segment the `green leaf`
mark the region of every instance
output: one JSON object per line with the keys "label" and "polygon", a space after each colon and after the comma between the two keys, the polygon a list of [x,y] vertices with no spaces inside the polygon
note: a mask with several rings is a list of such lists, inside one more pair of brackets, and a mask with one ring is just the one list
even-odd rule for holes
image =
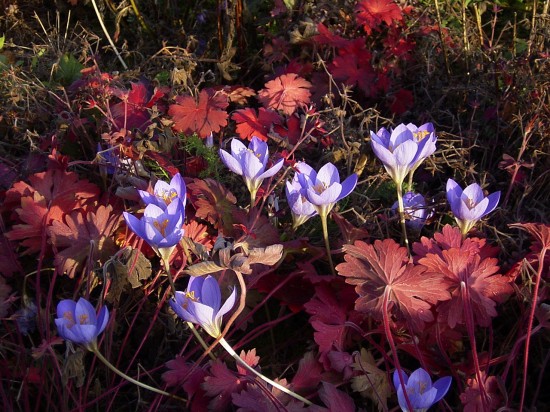
{"label": "green leaf", "polygon": [[2,50],[4,46],[5,39],[5,35],[4,34],[1,38],[0,36],[0,50]]}
{"label": "green leaf", "polygon": [[61,58],[58,63],[57,69],[54,75],[54,80],[64,85],[68,85],[72,83],[81,77],[81,71],[84,67],[73,55],[66,53]]}

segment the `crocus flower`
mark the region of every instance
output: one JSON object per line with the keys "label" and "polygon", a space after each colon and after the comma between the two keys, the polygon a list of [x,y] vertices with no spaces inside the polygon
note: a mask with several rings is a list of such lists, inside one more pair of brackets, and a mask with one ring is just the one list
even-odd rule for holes
{"label": "crocus flower", "polygon": [[180,173],[176,173],[171,180],[169,184],[161,180],[157,181],[154,187],[153,194],[142,190],[137,190],[140,196],[146,205],[153,204],[164,210],[174,199],[179,199],[184,207],[186,203],[186,186]]}
{"label": "crocus flower", "polygon": [[143,217],[139,219],[127,212],[123,213],[125,220],[130,229],[149,244],[158,254],[161,249],[169,249],[175,246],[181,239],[184,233],[182,227],[184,216],[184,210],[182,202],[178,199],[167,204],[164,209],[154,204],[147,205],[144,211]]}
{"label": "crocus flower", "polygon": [[273,166],[266,170],[269,154],[267,143],[254,136],[251,140],[248,149],[243,143],[236,139],[231,140],[231,155],[224,150],[220,149],[219,153],[222,161],[230,170],[239,175],[243,176],[246,186],[251,194],[251,198],[255,200],[255,195],[263,180],[274,175],[282,168],[284,159],[277,161]]}
{"label": "crocus flower", "polygon": [[105,329],[109,319],[109,313],[107,307],[103,306],[97,314],[95,309],[90,302],[81,297],[77,302],[67,299],[60,301],[57,306],[57,317],[55,320],[58,330],[59,335],[65,339],[78,344],[82,344],[86,346],[95,344],[97,336]]}
{"label": "crocus flower", "polygon": [[405,125],[401,124],[391,131],[381,128],[377,133],[371,132],[371,143],[373,150],[376,155],[382,162],[386,170],[396,184],[400,188],[405,178],[409,172],[414,171],[424,159],[433,153],[436,149],[436,142],[437,138],[431,122],[418,127],[412,124]]}
{"label": "crocus flower", "polygon": [[191,277],[185,292],[177,291],[174,297],[169,301],[170,305],[177,315],[184,320],[201,326],[211,337],[218,338],[221,334],[221,326],[224,315],[234,306],[236,298],[236,289],[233,289],[231,294],[222,306],[220,288],[216,279],[211,276],[204,277]]}
{"label": "crocus flower", "polygon": [[[291,181],[286,181],[286,194],[288,205],[290,206],[294,224],[293,227],[296,228],[307,221],[310,218],[316,215],[317,211],[311,202],[308,201],[306,195],[306,190],[307,186],[302,186],[299,177],[302,172],[303,173],[308,176],[314,171],[310,166],[303,162],[299,162],[295,165],[301,173],[296,173]],[[302,179],[304,184],[306,180]]]}
{"label": "crocus flower", "polygon": [[500,191],[491,194],[486,197],[481,187],[476,182],[468,186],[463,190],[454,180],[449,179],[446,186],[447,198],[458,225],[464,235],[474,226],[477,221],[494,210],[497,206],[500,198]]}
{"label": "crocus flower", "polygon": [[444,377],[439,379],[432,384],[430,376],[424,369],[420,368],[412,373],[409,378],[405,372],[401,371],[402,376],[405,384],[405,389],[401,385],[397,370],[394,371],[393,378],[394,385],[397,391],[398,401],[403,412],[410,412],[404,394],[404,390],[406,390],[410,403],[415,412],[421,412],[426,411],[434,404],[443,398],[449,389],[452,381],[452,377]]}
{"label": "crocus flower", "polygon": [[299,162],[295,165],[299,172],[297,178],[298,182],[302,186],[305,197],[313,206],[319,215],[326,217],[338,201],[347,196],[354,190],[358,180],[358,176],[354,173],[347,178],[341,183],[339,173],[337,169],[332,163],[328,163],[321,167],[317,173],[309,166],[303,162]]}
{"label": "crocus flower", "polygon": [[[407,218],[406,225],[419,232],[426,222],[427,219],[431,217],[433,213],[426,205],[425,198],[420,194],[409,191],[403,195],[404,211]],[[398,202],[395,202],[392,207],[393,212],[398,209]]]}

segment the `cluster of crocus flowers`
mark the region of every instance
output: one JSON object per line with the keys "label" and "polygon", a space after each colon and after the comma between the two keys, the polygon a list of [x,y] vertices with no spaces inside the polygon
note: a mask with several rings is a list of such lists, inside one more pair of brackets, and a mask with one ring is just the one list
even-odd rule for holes
{"label": "cluster of crocus flowers", "polygon": [[327,254],[331,268],[334,274],[334,266],[332,260],[328,236],[327,217],[338,201],[349,195],[355,188],[359,177],[354,173],[341,182],[339,173],[337,169],[332,163],[328,163],[321,167],[318,172],[304,162],[297,162],[295,166],[296,173],[291,181],[287,182],[286,187],[287,200],[292,212],[294,224],[295,228],[317,214],[321,217],[323,232]]}
{"label": "cluster of crocus flowers", "polygon": [[493,211],[497,206],[500,199],[500,191],[485,196],[482,188],[476,183],[471,184],[463,190],[452,178],[447,181],[446,192],[447,198],[456,221],[464,237],[476,223],[480,219]]}
{"label": "cluster of crocus flowers", "polygon": [[174,248],[180,241],[184,233],[182,227],[185,215],[186,193],[186,186],[181,176],[178,172],[169,183],[160,180],[156,183],[152,194],[148,192],[139,190],[138,193],[146,205],[143,216],[139,219],[127,212],[122,213],[129,228],[148,243],[163,260],[166,264],[170,255]]}
{"label": "cluster of crocus flowers", "polygon": [[257,137],[253,136],[247,148],[241,141],[234,138],[231,142],[231,154],[221,148],[219,152],[222,162],[233,172],[243,177],[246,185],[250,193],[252,207],[255,201],[256,194],[264,179],[274,176],[283,166],[284,159],[280,159],[275,163],[271,167],[267,168],[269,156],[268,144]]}
{"label": "cluster of crocus flowers", "polygon": [[[395,370],[393,376],[393,382],[397,391],[398,401],[403,412],[410,412],[409,405],[412,407],[414,412],[425,412],[433,405],[441,400],[445,396],[449,389],[452,382],[452,377],[443,377],[432,383],[430,376],[424,369],[420,368],[412,372],[410,378],[404,371]],[[404,386],[401,383],[399,375],[400,373],[403,380]]]}

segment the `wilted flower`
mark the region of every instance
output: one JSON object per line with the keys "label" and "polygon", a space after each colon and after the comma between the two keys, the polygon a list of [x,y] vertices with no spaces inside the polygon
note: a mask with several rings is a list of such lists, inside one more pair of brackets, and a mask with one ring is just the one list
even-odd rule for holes
{"label": "wilted flower", "polygon": [[208,334],[217,339],[221,334],[221,326],[224,315],[234,306],[236,298],[236,289],[233,289],[231,294],[222,306],[220,288],[216,279],[211,276],[204,277],[191,277],[185,292],[178,291],[173,298],[169,301],[170,305],[179,317],[188,322],[200,325]]}
{"label": "wilted flower", "polygon": [[409,410],[404,393],[404,389],[406,390],[410,403],[413,408],[414,412],[421,412],[426,411],[434,404],[443,398],[449,389],[452,381],[452,377],[444,377],[437,380],[433,385],[429,374],[424,369],[420,368],[412,373],[409,378],[405,372],[401,371],[402,376],[405,384],[405,388],[402,387],[398,374],[398,370],[395,370],[393,376],[393,382],[397,391],[398,401],[402,411],[409,412]]}
{"label": "wilted flower", "polygon": [[81,297],[77,302],[67,299],[60,301],[57,306],[57,317],[55,320],[58,330],[59,335],[65,339],[78,344],[82,344],[86,346],[95,344],[97,336],[105,329],[109,319],[109,313],[107,307],[103,306],[97,314],[95,309],[90,302]]}
{"label": "wilted flower", "polygon": [[236,139],[232,139],[231,144],[231,154],[220,148],[219,154],[223,162],[230,170],[239,175],[243,176],[247,187],[251,194],[251,198],[255,199],[256,193],[263,180],[274,175],[282,168],[284,159],[281,159],[270,168],[266,170],[269,154],[267,143],[254,136],[251,140],[248,149],[243,143]]}
{"label": "wilted flower", "polygon": [[321,167],[317,174],[313,169],[303,162],[299,162],[295,165],[298,170],[297,177],[298,182],[304,190],[304,194],[306,198],[313,206],[319,215],[326,217],[337,202],[350,194],[354,189],[358,180],[358,176],[354,173],[347,178],[341,184],[338,169],[332,163],[328,163]]}
{"label": "wilted flower", "polygon": [[157,181],[154,187],[153,194],[139,189],[138,192],[143,201],[148,205],[153,204],[164,210],[173,200],[178,199],[182,202],[183,207],[185,207],[186,201],[186,186],[180,173],[176,173],[171,180],[169,184],[161,180]]}
{"label": "wilted flower", "polygon": [[435,145],[437,138],[432,123],[427,123],[419,127],[412,124],[405,125],[401,124],[390,132],[386,128],[381,128],[377,133],[371,132],[371,144],[374,152],[384,165],[385,169],[399,188],[409,172],[414,171],[424,159],[436,151],[436,145]]}
{"label": "wilted flower", "polygon": [[447,198],[458,225],[464,235],[474,226],[476,222],[486,215],[491,212],[497,207],[500,197],[500,191],[491,194],[486,197],[481,187],[476,182],[468,186],[463,190],[454,180],[449,179],[446,186]]}
{"label": "wilted flower", "polygon": [[[426,206],[425,198],[420,194],[409,191],[403,195],[404,211],[407,218],[406,223],[409,227],[419,231],[423,227],[427,220],[433,214],[430,208]],[[391,208],[394,212],[398,207],[398,202],[395,202]]]}
{"label": "wilted flower", "polygon": [[181,239],[184,232],[182,228],[184,217],[184,208],[182,203],[178,198],[167,205],[164,209],[154,204],[150,204],[145,208],[143,217],[139,219],[127,212],[123,213],[125,221],[131,230],[146,241],[155,251],[159,252],[159,250],[174,247]]}
{"label": "wilted flower", "polygon": [[[307,221],[310,218],[316,215],[317,211],[311,202],[306,198],[307,185],[303,186],[300,181],[300,176],[302,173],[308,177],[314,171],[310,166],[303,162],[297,162],[296,167],[300,173],[296,173],[291,181],[286,181],[286,194],[288,205],[290,206],[294,224],[292,225],[296,228]],[[302,182],[304,183],[307,181],[302,177]]]}

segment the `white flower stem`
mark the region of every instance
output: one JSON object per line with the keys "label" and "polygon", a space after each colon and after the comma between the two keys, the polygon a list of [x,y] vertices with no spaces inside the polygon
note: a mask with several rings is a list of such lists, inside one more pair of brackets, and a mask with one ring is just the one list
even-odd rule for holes
{"label": "white flower stem", "polygon": [[332,274],[332,275],[336,276],[336,274],[332,257],[329,239],[328,234],[327,215],[325,214],[320,214],[322,226],[324,240],[328,259]]}
{"label": "white flower stem", "polygon": [[251,367],[244,361],[240,357],[233,349],[225,339],[221,338],[219,342],[226,351],[243,367],[255,375],[269,384],[292,397],[301,401],[308,405],[313,405],[312,402],[279,384],[272,380],[268,378]]}
{"label": "white flower stem", "polygon": [[405,216],[403,196],[402,189],[401,185],[397,185],[398,210],[400,218],[400,222],[402,231],[403,240],[410,256],[410,248],[408,239],[407,234]]}
{"label": "white flower stem", "polygon": [[127,375],[118,369],[107,360],[101,353],[97,347],[97,345],[88,345],[88,349],[93,352],[98,359],[107,366],[110,370],[118,375],[124,379],[138,386],[161,395],[167,396],[174,399],[187,403],[187,400],[156,388],[148,385],[137,380]]}
{"label": "white flower stem", "polygon": [[209,347],[203,339],[197,330],[192,322],[186,322],[188,326],[197,340],[205,350],[208,354],[209,356],[212,360],[216,360],[216,358],[213,353],[209,351]]}

